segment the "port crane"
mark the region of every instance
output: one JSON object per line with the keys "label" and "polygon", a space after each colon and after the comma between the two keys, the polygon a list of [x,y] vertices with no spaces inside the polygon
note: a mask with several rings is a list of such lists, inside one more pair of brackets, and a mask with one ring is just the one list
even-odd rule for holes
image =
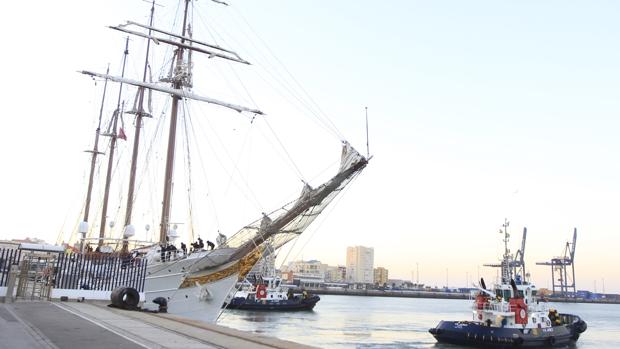
{"label": "port crane", "polygon": [[552,285],[553,293],[565,297],[572,295],[568,292],[571,291],[573,296],[576,292],[574,263],[577,232],[577,228],[574,228],[574,232],[572,242],[566,242],[562,256],[553,258],[548,262],[538,262],[537,265],[544,265],[551,266],[552,280]]}

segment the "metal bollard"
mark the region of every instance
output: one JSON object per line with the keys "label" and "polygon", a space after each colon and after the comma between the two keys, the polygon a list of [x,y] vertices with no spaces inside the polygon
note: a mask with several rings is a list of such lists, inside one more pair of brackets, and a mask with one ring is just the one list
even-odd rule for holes
{"label": "metal bollard", "polygon": [[17,276],[19,272],[19,266],[15,264],[11,266],[7,281],[7,289],[4,301],[6,303],[12,303],[14,300],[13,294],[14,292]]}

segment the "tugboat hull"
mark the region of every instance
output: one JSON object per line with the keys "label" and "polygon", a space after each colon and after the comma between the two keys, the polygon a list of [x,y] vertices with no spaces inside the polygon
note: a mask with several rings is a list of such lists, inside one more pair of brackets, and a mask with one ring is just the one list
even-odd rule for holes
{"label": "tugboat hull", "polygon": [[564,346],[577,340],[581,332],[585,331],[587,324],[574,315],[574,321],[567,325],[560,325],[543,329],[537,328],[525,329],[498,327],[489,327],[482,323],[466,321],[441,321],[436,327],[428,330],[439,342],[487,348],[513,348],[517,347],[532,348],[544,348],[558,346]]}
{"label": "tugboat hull", "polygon": [[296,299],[273,301],[250,300],[243,298],[235,298],[227,305],[224,306],[229,309],[235,309],[259,311],[289,311],[308,310],[312,310],[321,297],[314,295],[304,299]]}

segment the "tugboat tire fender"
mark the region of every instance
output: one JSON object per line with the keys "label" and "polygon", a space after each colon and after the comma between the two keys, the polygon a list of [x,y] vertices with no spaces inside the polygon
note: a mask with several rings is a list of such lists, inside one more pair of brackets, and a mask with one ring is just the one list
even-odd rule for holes
{"label": "tugboat tire fender", "polygon": [[519,337],[515,338],[514,337],[512,341],[514,346],[520,346],[522,345],[524,341],[523,338]]}
{"label": "tugboat tire fender", "polygon": [[547,342],[551,345],[554,345],[556,341],[555,337],[554,336],[550,336],[547,341],[549,341]]}
{"label": "tugboat tire fender", "polygon": [[577,327],[578,332],[585,332],[587,328],[587,323],[585,321],[581,320],[580,320],[578,324],[578,329]]}

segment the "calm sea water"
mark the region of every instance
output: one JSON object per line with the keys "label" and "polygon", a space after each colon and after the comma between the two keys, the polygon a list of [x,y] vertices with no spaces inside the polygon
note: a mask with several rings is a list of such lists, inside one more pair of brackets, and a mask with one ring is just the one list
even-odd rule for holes
{"label": "calm sea water", "polygon": [[[435,326],[440,320],[462,320],[471,319],[469,308],[470,301],[464,300],[449,300],[406,298],[366,297],[323,295],[313,311],[293,312],[255,312],[236,310],[229,310],[222,314],[217,324],[229,327],[276,337],[310,345],[326,348],[414,348],[459,349],[459,346],[437,344],[432,336],[428,333],[428,329]],[[588,329],[580,338],[577,345],[568,347],[583,349],[620,348],[620,305],[582,304],[549,304],[562,312],[580,315],[588,324]]]}

